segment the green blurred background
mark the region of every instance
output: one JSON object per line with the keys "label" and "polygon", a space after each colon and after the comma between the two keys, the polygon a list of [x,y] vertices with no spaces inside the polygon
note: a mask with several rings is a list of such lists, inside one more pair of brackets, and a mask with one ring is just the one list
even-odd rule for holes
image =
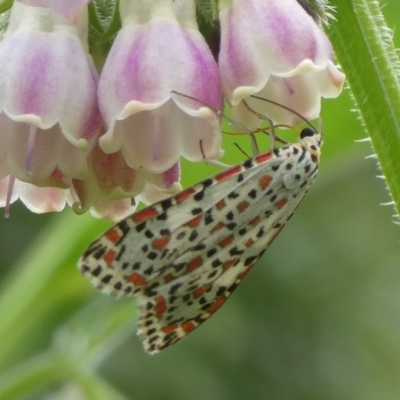
{"label": "green blurred background", "polygon": [[[33,215],[18,203],[12,206],[11,217],[0,221],[1,252],[0,258],[0,400],[4,389],[4,398],[43,399],[98,399],[102,398],[91,385],[103,385],[104,398],[193,400],[258,399],[342,399],[383,400],[400,398],[400,229],[395,223],[393,207],[380,204],[391,201],[375,160],[369,142],[356,143],[366,137],[347,91],[339,99],[323,101],[324,145],[319,176],[300,208],[272,246],[222,309],[205,324],[180,343],[155,356],[145,354],[135,332],[135,301],[118,301],[99,294],[78,274],[76,261],[81,251],[111,223],[95,221],[89,216],[78,217],[68,210],[58,215]],[[213,167],[183,163],[183,185],[187,186],[211,174]],[[390,27],[395,28],[400,20],[400,3],[396,0],[387,0],[383,11]],[[237,161],[242,158],[232,144],[237,138],[224,137],[227,155],[235,155]],[[19,391],[7,392],[4,387],[18,381],[31,394],[20,397]],[[395,43],[400,44],[400,33],[395,31]]]}

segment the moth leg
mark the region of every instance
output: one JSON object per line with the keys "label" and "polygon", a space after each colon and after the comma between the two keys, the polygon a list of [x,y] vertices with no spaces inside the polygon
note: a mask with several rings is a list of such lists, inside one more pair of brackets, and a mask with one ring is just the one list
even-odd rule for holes
{"label": "moth leg", "polygon": [[203,140],[200,140],[199,143],[201,154],[202,154],[203,162],[206,164],[212,165],[220,167],[225,168],[231,167],[231,165],[220,162],[221,161],[207,159],[204,151],[203,144]]}
{"label": "moth leg", "polygon": [[250,107],[244,99],[243,102],[248,111],[256,115],[259,119],[263,120],[268,121],[269,126],[271,133],[270,133],[264,129],[261,129],[254,132],[253,133],[262,131],[271,137],[271,149],[275,148],[275,141],[279,141],[281,143],[286,144],[290,144],[286,140],[282,139],[278,136],[275,133],[275,127],[286,127],[293,128],[284,124],[280,125],[274,125],[273,121],[270,118],[263,114],[259,113]]}

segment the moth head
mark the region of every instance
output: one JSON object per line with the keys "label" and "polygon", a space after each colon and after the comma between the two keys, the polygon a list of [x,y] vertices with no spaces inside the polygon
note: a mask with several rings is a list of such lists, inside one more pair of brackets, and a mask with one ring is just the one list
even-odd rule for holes
{"label": "moth head", "polygon": [[323,142],[322,137],[322,132],[321,134],[318,130],[308,127],[306,127],[301,131],[300,136],[302,145],[306,147],[310,152],[319,158],[320,156],[320,149],[322,145]]}

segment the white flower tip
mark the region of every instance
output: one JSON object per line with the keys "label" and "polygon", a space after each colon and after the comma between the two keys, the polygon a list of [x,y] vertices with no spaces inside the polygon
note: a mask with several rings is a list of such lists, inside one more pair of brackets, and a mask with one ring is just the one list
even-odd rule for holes
{"label": "white flower tip", "polygon": [[[104,202],[105,203],[120,201],[125,200],[128,198],[134,198],[134,196],[138,195],[138,190],[130,191],[125,190],[119,186],[115,186],[110,193],[108,193],[106,198]],[[132,206],[135,204],[131,204]]]}
{"label": "white flower tip", "polygon": [[222,158],[224,156],[225,152],[224,150],[220,149],[219,156],[218,154],[218,159]]}
{"label": "white flower tip", "polygon": [[173,101],[182,111],[188,115],[201,118],[208,121],[213,125],[218,124],[219,126],[220,115],[220,111],[223,111],[221,106],[221,110],[208,105],[204,102],[201,101],[194,98],[188,98],[177,93],[177,94],[173,96]]}
{"label": "white flower tip", "polygon": [[333,85],[337,87],[339,91],[339,95],[342,90],[346,78],[345,74],[340,71],[333,63],[334,62],[329,61],[328,68],[328,70],[330,73]]}
{"label": "white flower tip", "polygon": [[146,204],[151,204],[155,202],[160,201],[170,196],[182,191],[182,185],[178,182],[173,183],[168,189],[161,189],[157,187],[152,184],[147,183],[144,191],[138,196],[140,201]]}
{"label": "white flower tip", "polygon": [[210,108],[206,106],[202,106],[196,110],[190,109],[186,109],[184,110],[187,114],[192,116],[201,118],[210,122],[212,125],[219,124],[220,117],[219,116],[219,112]]}
{"label": "white flower tip", "polygon": [[[327,64],[323,63],[319,65],[320,64],[315,64],[312,60],[308,59],[304,59],[301,63],[296,66],[293,70],[282,73],[274,73],[275,76],[286,78],[284,77],[291,77],[302,74],[310,72],[316,72],[321,71],[327,68]],[[327,63],[331,63],[330,59]]]}
{"label": "white flower tip", "polygon": [[178,182],[174,182],[169,188],[164,191],[163,192],[169,195],[172,195],[177,193],[183,190],[183,189],[182,185]]}
{"label": "white flower tip", "polygon": [[230,97],[229,102],[230,102],[232,107],[237,106],[241,101],[258,92],[260,90],[259,89],[253,86],[240,86],[233,90],[233,91]]}
{"label": "white flower tip", "polygon": [[134,100],[128,102],[124,107],[116,119],[119,120],[123,120],[134,114],[144,111],[155,110],[159,109],[162,105],[168,101],[168,99],[164,99],[160,101],[155,103],[145,103],[140,101]]}
{"label": "white flower tip", "polygon": [[345,80],[346,76],[330,61],[327,66],[326,77],[325,79],[320,80],[320,90],[323,97],[328,98],[336,98],[341,94]]}
{"label": "white flower tip", "polygon": [[83,152],[87,152],[89,149],[89,141],[83,138],[77,138],[67,133],[69,132],[63,132],[64,136],[71,144],[79,149]]}
{"label": "white flower tip", "polygon": [[114,153],[120,150],[121,145],[120,147],[119,141],[115,140],[115,138],[113,134],[115,128],[111,127],[104,135],[100,137],[99,141],[99,145],[101,149],[104,153],[109,154]]}
{"label": "white flower tip", "polygon": [[7,115],[7,117],[13,121],[23,123],[43,129],[48,129],[51,127],[49,126],[44,124],[42,118],[37,115],[33,114],[26,114],[14,115],[4,110],[3,112]]}
{"label": "white flower tip", "polygon": [[99,202],[95,204],[91,207],[90,211],[93,217],[101,219],[108,219],[117,222],[127,217],[135,211],[136,205],[132,203],[130,199],[124,198],[126,199],[122,199],[109,202]]}

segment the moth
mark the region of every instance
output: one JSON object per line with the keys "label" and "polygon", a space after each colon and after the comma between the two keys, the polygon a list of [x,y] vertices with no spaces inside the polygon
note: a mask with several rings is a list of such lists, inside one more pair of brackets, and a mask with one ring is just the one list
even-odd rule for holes
{"label": "moth", "polygon": [[179,341],[203,323],[222,306],[281,231],[301,202],[317,174],[323,135],[309,122],[309,127],[302,130],[298,142],[272,148],[267,152],[254,156],[168,198],[141,210],[122,220],[92,243],[79,260],[79,269],[101,292],[120,298],[136,297],[139,309],[138,334],[147,352],[155,353]]}

